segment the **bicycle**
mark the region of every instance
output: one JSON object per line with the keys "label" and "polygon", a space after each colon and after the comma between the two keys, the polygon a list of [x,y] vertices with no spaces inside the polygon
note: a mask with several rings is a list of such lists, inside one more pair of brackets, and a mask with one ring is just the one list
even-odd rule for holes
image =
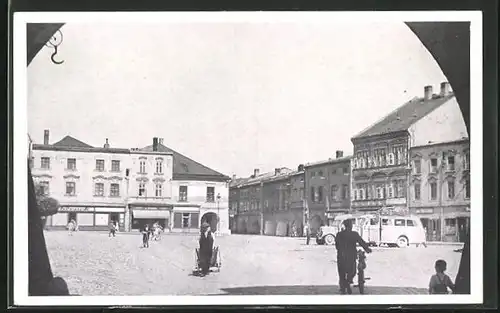
{"label": "bicycle", "polygon": [[365,281],[370,279],[369,277],[365,277],[366,261],[366,254],[364,250],[360,248],[357,252],[357,268],[358,284],[353,286],[359,288],[359,290],[360,294],[364,294]]}

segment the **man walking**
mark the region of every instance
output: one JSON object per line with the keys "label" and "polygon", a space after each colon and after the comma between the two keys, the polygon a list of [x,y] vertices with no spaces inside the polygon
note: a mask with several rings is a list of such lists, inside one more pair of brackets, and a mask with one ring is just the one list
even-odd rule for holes
{"label": "man walking", "polygon": [[352,294],[351,285],[356,274],[356,263],[357,253],[356,244],[359,244],[367,253],[371,253],[371,250],[366,242],[362,239],[358,233],[352,230],[352,221],[348,219],[343,222],[344,228],[337,235],[335,239],[335,243],[337,251],[337,263],[338,269],[340,290],[342,294],[349,293],[347,294]]}
{"label": "man walking", "polygon": [[306,223],[305,227],[304,225],[304,230],[306,237],[306,244],[309,245],[310,241],[310,230],[309,223]]}

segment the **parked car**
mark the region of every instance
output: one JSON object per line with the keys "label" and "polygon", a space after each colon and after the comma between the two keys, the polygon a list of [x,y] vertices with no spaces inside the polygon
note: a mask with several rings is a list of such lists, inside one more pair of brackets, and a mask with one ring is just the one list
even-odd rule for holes
{"label": "parked car", "polygon": [[349,214],[337,216],[331,226],[325,226],[321,227],[316,239],[317,244],[335,245],[335,237],[341,229],[342,222],[347,219],[351,219],[353,223],[353,230],[358,232],[365,241],[372,245],[396,245],[400,247],[405,247],[414,244],[418,245],[422,243],[425,247],[426,241],[425,230],[418,216],[410,215],[382,215],[376,214],[354,215]]}
{"label": "parked car", "polygon": [[316,242],[321,245],[324,244],[331,245],[335,244],[335,238],[338,232],[341,231],[343,222],[346,220],[351,220],[353,225],[353,230],[360,232],[359,231],[359,225],[361,225],[365,219],[372,215],[350,214],[342,214],[337,216],[336,216],[332,224],[328,226],[321,226],[316,236]]}

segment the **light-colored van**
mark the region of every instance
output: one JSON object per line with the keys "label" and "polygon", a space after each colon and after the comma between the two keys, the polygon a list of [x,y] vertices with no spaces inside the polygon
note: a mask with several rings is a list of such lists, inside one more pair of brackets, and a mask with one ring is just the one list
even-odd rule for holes
{"label": "light-colored van", "polygon": [[412,215],[384,215],[374,214],[354,215],[349,214],[336,216],[332,226],[325,226],[320,229],[316,240],[318,244],[334,245],[335,241],[335,237],[341,229],[342,222],[347,219],[353,220],[353,230],[359,233],[362,238],[371,245],[396,245],[400,247],[405,247],[413,244],[417,245],[421,244],[425,245],[426,240],[425,231],[419,217]]}

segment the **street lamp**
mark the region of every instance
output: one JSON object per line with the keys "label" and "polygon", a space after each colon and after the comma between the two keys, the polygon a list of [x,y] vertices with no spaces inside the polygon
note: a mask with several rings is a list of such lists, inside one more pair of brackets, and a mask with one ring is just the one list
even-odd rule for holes
{"label": "street lamp", "polygon": [[216,233],[220,234],[220,202],[221,196],[219,192],[217,195],[217,231]]}

